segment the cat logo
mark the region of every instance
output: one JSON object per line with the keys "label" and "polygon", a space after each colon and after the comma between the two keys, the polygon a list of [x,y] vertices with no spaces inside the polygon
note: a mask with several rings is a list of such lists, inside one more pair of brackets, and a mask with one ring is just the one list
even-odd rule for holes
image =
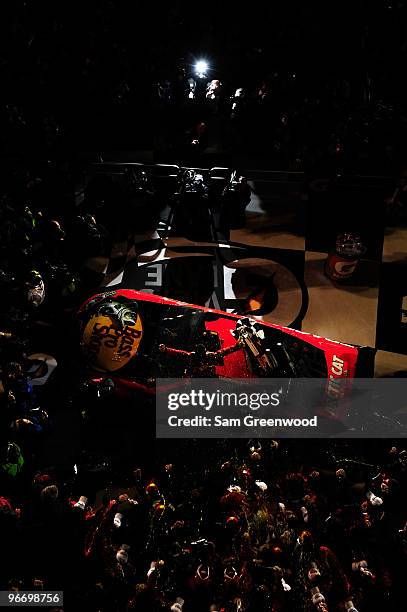
{"label": "cat logo", "polygon": [[331,372],[334,376],[339,377],[343,376],[344,372],[344,361],[335,355],[333,355],[332,363]]}
{"label": "cat logo", "polygon": [[143,332],[142,321],[138,315],[134,325],[126,325],[122,327],[108,316],[100,315],[95,315],[90,319],[85,328],[83,334],[83,344],[87,360],[90,366],[99,371],[104,371],[113,372],[125,366],[136,354],[139,347]]}

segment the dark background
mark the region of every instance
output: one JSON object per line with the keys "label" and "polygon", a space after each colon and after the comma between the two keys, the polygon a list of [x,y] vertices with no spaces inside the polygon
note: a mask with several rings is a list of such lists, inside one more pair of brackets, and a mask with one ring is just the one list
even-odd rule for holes
{"label": "dark background", "polygon": [[[249,4],[206,2],[202,3],[174,2],[168,4],[106,0],[83,2],[37,2],[27,0],[3,3],[0,10],[1,148],[4,153],[22,155],[24,151],[49,153],[50,148],[64,157],[76,151],[115,148],[150,149],[156,117],[152,110],[151,87],[155,79],[176,77],[178,62],[190,63],[202,56],[207,57],[213,68],[211,77],[221,77],[225,87],[256,86],[265,76],[276,74],[281,85],[279,94],[295,106],[305,97],[319,96],[322,100],[336,88],[335,96],[354,110],[373,100],[392,105],[391,121],[383,129],[392,132],[397,141],[405,96],[403,77],[406,54],[406,9],[404,1],[384,0],[363,3],[359,0],[305,3],[294,1]],[[330,111],[327,104],[314,129],[329,129]],[[58,127],[58,137],[51,136]],[[295,75],[290,82],[286,74]]]}

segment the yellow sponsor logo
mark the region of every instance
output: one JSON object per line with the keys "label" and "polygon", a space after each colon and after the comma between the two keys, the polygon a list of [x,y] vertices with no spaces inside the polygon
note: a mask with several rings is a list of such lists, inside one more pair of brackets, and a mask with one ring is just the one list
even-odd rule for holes
{"label": "yellow sponsor logo", "polygon": [[139,316],[138,316],[135,324],[121,327],[117,324],[108,316],[93,316],[86,325],[83,335],[83,343],[85,351],[89,364],[96,370],[113,372],[121,368],[127,364],[137,353],[143,332],[142,322]]}

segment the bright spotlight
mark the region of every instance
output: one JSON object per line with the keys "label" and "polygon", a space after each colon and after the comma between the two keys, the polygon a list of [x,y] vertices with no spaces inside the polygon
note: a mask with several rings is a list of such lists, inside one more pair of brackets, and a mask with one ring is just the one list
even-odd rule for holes
{"label": "bright spotlight", "polygon": [[201,60],[196,63],[195,68],[196,73],[199,78],[203,78],[206,77],[206,74],[208,70],[208,64],[205,60]]}

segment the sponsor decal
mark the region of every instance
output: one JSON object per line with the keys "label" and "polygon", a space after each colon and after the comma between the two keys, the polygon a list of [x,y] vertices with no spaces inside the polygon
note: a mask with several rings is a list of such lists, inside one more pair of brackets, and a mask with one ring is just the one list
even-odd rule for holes
{"label": "sponsor decal", "polygon": [[89,363],[94,369],[102,371],[115,371],[121,368],[125,365],[134,357],[138,350],[143,332],[142,320],[138,315],[134,325],[126,325],[122,327],[107,316],[96,316],[91,317],[84,330],[83,337],[83,342],[87,359]]}

